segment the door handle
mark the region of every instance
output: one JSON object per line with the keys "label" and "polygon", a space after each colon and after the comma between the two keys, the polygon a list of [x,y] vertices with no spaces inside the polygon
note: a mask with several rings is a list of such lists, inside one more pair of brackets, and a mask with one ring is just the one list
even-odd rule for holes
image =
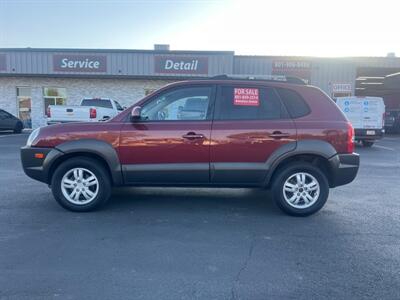
{"label": "door handle", "polygon": [[273,133],[269,135],[271,137],[275,139],[285,138],[290,137],[290,134],[288,133],[283,133],[279,131],[274,131]]}
{"label": "door handle", "polygon": [[197,134],[194,132],[189,132],[181,137],[183,137],[183,138],[191,140],[198,139],[203,139],[206,137],[202,134]]}

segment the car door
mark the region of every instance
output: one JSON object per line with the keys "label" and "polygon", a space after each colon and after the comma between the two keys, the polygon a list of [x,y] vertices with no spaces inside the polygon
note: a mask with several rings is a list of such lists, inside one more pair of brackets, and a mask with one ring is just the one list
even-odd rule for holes
{"label": "car door", "polygon": [[170,184],[175,185],[184,184],[209,184],[209,171],[211,126],[212,110],[215,92],[215,86],[198,84],[192,86],[186,85],[172,88],[155,95],[142,105],[141,118],[135,122],[127,121],[121,130],[119,153],[123,171],[125,182],[129,184]]}
{"label": "car door", "polygon": [[280,148],[285,146],[286,150],[295,148],[296,134],[295,124],[289,116],[278,95],[274,88],[263,86],[237,84],[239,85],[222,85],[218,87],[217,96],[215,102],[215,113],[212,128],[210,155],[210,177],[211,183],[216,184],[255,186],[262,184],[267,174],[269,166],[268,160],[271,155]]}
{"label": "car door", "polygon": [[0,110],[0,129],[7,130],[9,130],[14,129],[16,122],[16,121],[15,117],[8,113],[2,110]]}

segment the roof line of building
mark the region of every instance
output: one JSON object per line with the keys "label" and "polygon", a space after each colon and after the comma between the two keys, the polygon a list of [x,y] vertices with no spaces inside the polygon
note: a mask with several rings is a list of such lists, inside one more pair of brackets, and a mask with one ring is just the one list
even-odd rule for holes
{"label": "roof line of building", "polygon": [[147,50],[133,49],[106,49],[74,48],[32,48],[26,47],[28,48],[0,48],[0,52],[61,52],[87,52],[94,53],[92,52],[103,53],[138,53],[161,54],[202,54],[225,55],[234,55],[234,51],[211,51],[207,50],[203,51],[193,50],[153,50],[145,49]]}

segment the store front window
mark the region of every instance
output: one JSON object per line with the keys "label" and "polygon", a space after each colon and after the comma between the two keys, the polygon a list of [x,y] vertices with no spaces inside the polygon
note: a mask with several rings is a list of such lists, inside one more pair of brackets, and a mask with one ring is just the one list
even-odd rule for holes
{"label": "store front window", "polygon": [[31,88],[29,87],[17,87],[17,100],[18,116],[24,124],[24,128],[32,128],[31,113]]}
{"label": "store front window", "polygon": [[45,87],[44,89],[43,87],[44,105],[44,114],[46,114],[48,106],[51,105],[65,105],[66,103],[66,90],[65,88],[51,87]]}

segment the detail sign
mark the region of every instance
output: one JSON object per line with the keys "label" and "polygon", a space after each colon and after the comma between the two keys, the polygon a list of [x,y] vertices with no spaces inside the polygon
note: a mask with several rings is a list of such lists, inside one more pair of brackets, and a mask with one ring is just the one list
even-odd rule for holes
{"label": "detail sign", "polygon": [[298,77],[306,81],[306,83],[310,83],[311,79],[311,61],[295,60],[277,60],[272,62],[272,75],[278,75],[291,76]]}
{"label": "detail sign", "polygon": [[0,54],[0,71],[5,71],[7,68],[6,58],[6,54]]}
{"label": "detail sign", "polygon": [[234,105],[247,106],[259,106],[259,89],[255,88],[234,88]]}
{"label": "detail sign", "polygon": [[107,57],[103,55],[102,56],[98,55],[72,55],[55,54],[53,57],[53,70],[59,72],[107,72]]}
{"label": "detail sign", "polygon": [[179,56],[173,56],[154,56],[154,67],[155,73],[165,73],[188,74],[208,74],[208,57],[201,57]]}

